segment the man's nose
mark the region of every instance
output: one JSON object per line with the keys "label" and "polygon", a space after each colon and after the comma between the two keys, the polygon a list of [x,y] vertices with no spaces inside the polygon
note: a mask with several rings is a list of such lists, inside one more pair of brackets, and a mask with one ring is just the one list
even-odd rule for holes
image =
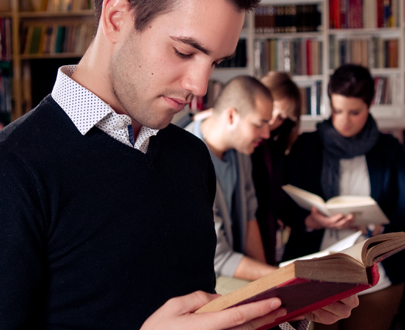
{"label": "man's nose", "polygon": [[192,68],[185,73],[183,77],[181,82],[182,88],[190,92],[195,96],[204,96],[207,91],[208,80],[210,79],[213,69],[212,67],[201,67],[196,68]]}

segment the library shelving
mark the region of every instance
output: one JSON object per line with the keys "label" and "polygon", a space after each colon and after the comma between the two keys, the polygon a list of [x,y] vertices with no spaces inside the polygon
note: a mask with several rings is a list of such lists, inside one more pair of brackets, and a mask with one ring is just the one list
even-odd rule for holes
{"label": "library shelving", "polygon": [[49,93],[54,81],[57,66],[69,63],[75,63],[80,59],[91,40],[93,29],[93,13],[91,0],[2,0],[0,7],[0,20],[9,19],[11,27],[11,39],[7,48],[11,70],[1,70],[5,66],[0,66],[0,70],[7,72],[12,70],[12,108],[11,119],[14,120],[30,110],[38,101],[35,97],[39,95],[42,97]]}
{"label": "library shelving", "polygon": [[[378,122],[380,129],[405,128],[405,64],[405,3],[401,0],[304,0],[262,0],[258,8],[247,15],[235,58],[214,71],[212,79],[224,83],[236,75],[245,74],[253,75],[259,78],[270,69],[290,72],[301,90],[304,101],[301,128],[305,130],[313,129],[316,123],[330,116],[330,107],[327,96],[327,86],[330,75],[337,66],[345,62],[354,62],[367,65],[376,79],[376,98],[371,110]],[[1,62],[1,77],[10,78],[12,71],[12,119],[16,119],[36,105],[36,96],[42,97],[43,90],[50,90],[54,82],[57,67],[67,63],[74,63],[79,60],[90,41],[92,31],[93,15],[90,0],[2,0],[0,6],[0,19],[8,20],[11,27],[11,57]],[[54,76],[46,77],[44,70],[51,72]],[[389,3],[392,7],[384,8],[384,3]]]}
{"label": "library shelving", "polygon": [[269,70],[288,71],[301,90],[304,101],[301,128],[305,130],[313,130],[317,122],[329,117],[330,107],[327,95],[327,85],[332,71],[343,63],[356,63],[368,66],[376,80],[376,96],[371,110],[382,130],[405,129],[405,70],[404,66],[405,50],[404,38],[405,34],[405,3],[401,0],[384,1],[380,0],[262,0],[257,8],[248,15],[241,37],[246,40],[247,64],[244,68],[221,68],[214,72],[213,79],[224,82],[239,74],[249,74],[259,78]]}

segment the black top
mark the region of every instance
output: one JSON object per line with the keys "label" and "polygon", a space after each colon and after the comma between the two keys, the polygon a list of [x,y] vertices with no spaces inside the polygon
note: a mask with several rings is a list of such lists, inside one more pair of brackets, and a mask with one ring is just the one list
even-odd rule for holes
{"label": "black top", "polygon": [[[380,133],[375,146],[365,154],[370,179],[371,191],[371,196],[379,205],[390,221],[390,224],[385,226],[385,232],[401,231],[405,230],[405,153],[402,145],[391,135]],[[318,195],[325,199],[321,183],[323,147],[319,134],[316,130],[310,133],[303,133],[294,144],[288,157],[287,182],[293,185]],[[299,207],[290,199],[290,206],[285,217],[290,217],[291,235],[285,249],[283,259],[288,260],[320,251],[324,230],[305,231],[305,218],[310,212]],[[405,262],[404,264],[405,250],[390,257],[383,261],[384,268],[392,283],[396,284],[405,281]]]}
{"label": "black top", "polygon": [[216,241],[212,210],[215,193],[215,175],[208,151],[200,140],[172,124],[151,138],[147,154],[122,144],[95,127],[83,136],[52,98],[48,96],[37,108],[0,131],[0,329],[138,329],[146,318],[170,298],[200,290],[214,293],[215,277],[213,263]]}

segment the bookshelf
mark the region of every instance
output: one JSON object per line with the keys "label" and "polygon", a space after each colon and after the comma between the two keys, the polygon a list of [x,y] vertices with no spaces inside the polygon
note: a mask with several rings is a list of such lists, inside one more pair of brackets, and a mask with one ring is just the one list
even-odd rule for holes
{"label": "bookshelf", "polygon": [[[237,75],[244,74],[253,75],[259,78],[269,69],[291,71],[294,80],[301,89],[305,100],[301,126],[302,130],[313,130],[316,123],[330,116],[330,108],[327,96],[327,84],[331,73],[338,64],[345,61],[336,49],[346,48],[346,59],[362,61],[370,67],[372,74],[380,80],[379,84],[383,91],[391,91],[388,96],[381,97],[371,110],[378,122],[380,129],[384,130],[405,129],[405,3],[401,0],[391,0],[395,5],[395,17],[389,22],[378,23],[378,17],[363,19],[357,10],[357,21],[363,21],[363,28],[353,27],[352,9],[344,8],[344,4],[355,3],[359,0],[262,0],[257,10],[248,14],[240,37],[243,56],[238,56],[237,64],[228,63],[214,71],[212,79],[223,83]],[[57,67],[64,64],[78,62],[90,40],[93,21],[93,10],[78,8],[89,0],[2,0],[0,6],[0,19],[9,20],[12,32],[11,39],[11,56],[6,60],[2,59],[0,69],[1,77],[10,76],[9,66],[12,72],[12,82],[7,82],[12,90],[12,120],[18,118],[36,105],[46,91],[52,88]],[[59,29],[67,31],[71,47],[51,51],[42,44],[29,45],[28,34],[32,37],[35,25],[37,37]],[[283,19],[273,19],[283,26],[276,29],[263,28],[263,19],[271,6],[277,15],[285,15]],[[380,54],[391,47],[399,56],[392,57],[390,66],[383,64],[381,57],[369,55],[373,53]],[[339,24],[348,28],[335,28],[338,11],[342,17],[342,11],[346,14],[346,22],[342,19]],[[369,16],[371,4],[383,0],[362,0]],[[261,48],[278,53],[271,62]],[[297,61],[297,54],[305,52],[311,60]],[[334,6],[339,1],[342,10],[330,12],[330,6]],[[296,29],[289,27],[286,22],[297,25]],[[59,5],[47,8],[50,3]],[[295,14],[295,22],[290,20]],[[48,75],[42,72],[45,67]],[[39,84],[37,79],[42,79]],[[289,52],[283,53],[283,49]]]}
{"label": "bookshelf", "polygon": [[[390,20],[378,15],[376,7],[383,0],[262,0],[257,10],[248,15],[241,37],[246,40],[247,52],[247,65],[243,68],[224,68],[216,69],[213,75],[213,79],[224,82],[239,74],[253,75],[259,78],[270,69],[291,72],[293,79],[306,95],[306,112],[302,117],[301,130],[313,130],[317,122],[329,117],[331,111],[327,94],[327,86],[330,75],[337,66],[346,61],[354,62],[368,66],[374,77],[378,78],[379,93],[380,97],[372,107],[371,111],[376,119],[381,130],[403,130],[405,126],[405,69],[404,65],[405,53],[405,3],[401,0],[391,0],[390,4],[394,6]],[[263,21],[263,16],[273,14],[273,24],[277,22],[280,26],[266,27]],[[307,17],[308,27],[302,27],[302,16]],[[304,62],[299,55],[306,53],[307,58]],[[318,100],[307,100],[311,93]],[[274,18],[277,14],[284,18]]]}
{"label": "bookshelf", "polygon": [[11,121],[16,119],[31,109],[38,103],[38,94],[40,99],[50,92],[53,84],[57,66],[69,63],[75,63],[80,59],[91,40],[93,29],[93,11],[91,7],[91,0],[2,0],[0,6],[0,19],[9,18],[12,32],[10,43],[8,47],[11,55],[9,61],[12,73],[12,104]]}

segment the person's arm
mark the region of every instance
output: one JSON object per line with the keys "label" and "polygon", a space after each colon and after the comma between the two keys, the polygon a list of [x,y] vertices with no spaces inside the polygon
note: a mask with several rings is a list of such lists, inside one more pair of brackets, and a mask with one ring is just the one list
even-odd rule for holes
{"label": "person's arm", "polygon": [[247,223],[246,254],[242,259],[239,264],[235,272],[234,277],[235,277],[247,280],[255,280],[277,269],[278,268],[266,264],[265,256],[262,241],[258,224],[256,219],[253,219]]}
{"label": "person's arm", "polygon": [[[193,312],[219,296],[198,291],[185,296],[173,298],[167,302],[147,319],[140,330],[158,330],[162,329],[169,330],[173,329],[178,330],[186,329],[203,330],[218,330],[222,329],[247,330],[256,329],[272,322],[278,318],[286,314],[286,310],[281,307],[282,302],[277,298],[273,298],[236,307],[217,312],[195,314]],[[319,323],[330,324],[334,323],[343,318],[349,317],[352,309],[358,306],[358,297],[355,295],[332,304],[314,312],[306,315],[307,319],[312,320]]]}
{"label": "person's arm", "polygon": [[267,263],[266,262],[265,254],[263,246],[262,239],[258,223],[256,219],[251,219],[253,220],[248,221],[247,225],[246,252],[246,256],[250,257],[254,259],[263,263]]}
{"label": "person's arm", "polygon": [[29,324],[35,324],[36,320],[42,316],[45,308],[44,295],[46,291],[46,285],[45,280],[47,271],[45,266],[46,256],[46,214],[42,207],[46,202],[42,195],[43,190],[36,177],[26,163],[2,146],[0,150],[0,166],[2,170],[0,177],[0,297],[0,319],[1,329],[20,329]]}

